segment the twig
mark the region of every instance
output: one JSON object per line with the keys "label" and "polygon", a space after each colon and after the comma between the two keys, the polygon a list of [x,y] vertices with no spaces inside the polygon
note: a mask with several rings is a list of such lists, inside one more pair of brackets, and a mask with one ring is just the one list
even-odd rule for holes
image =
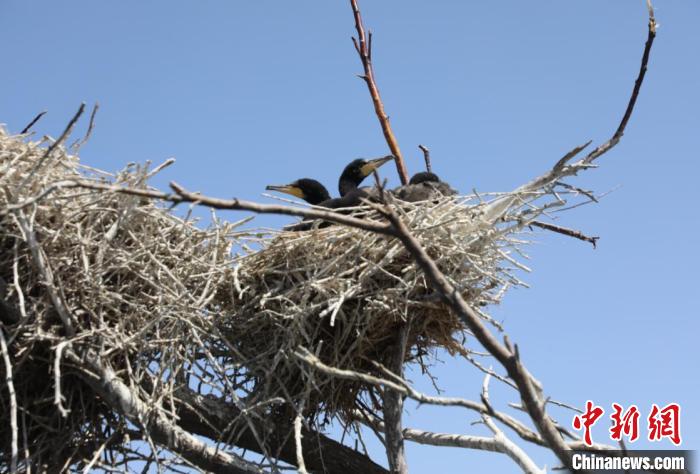
{"label": "twig", "polygon": [[5,367],[5,380],[8,391],[10,404],[10,417],[11,439],[11,452],[10,473],[13,474],[17,472],[18,454],[18,436],[17,413],[17,403],[13,380],[12,365],[7,344],[4,333],[4,327],[0,326],[0,349]]}
{"label": "twig", "polygon": [[[489,415],[483,412],[482,418],[487,427],[491,430],[494,435],[494,441],[502,447],[504,453],[517,463],[520,468],[527,474],[544,474],[546,471],[539,469],[532,459],[518,446],[509,439],[498,427],[493,421]],[[484,379],[482,387],[482,401],[490,408],[488,387],[491,375],[487,374]]]}
{"label": "twig", "polygon": [[118,378],[111,368],[103,366],[98,362],[96,354],[90,353],[81,358],[69,348],[66,352],[68,358],[72,360],[81,371],[81,377],[107,402],[117,409],[134,424],[144,428],[150,433],[154,440],[170,448],[186,459],[194,463],[200,468],[217,472],[237,474],[250,473],[260,474],[264,472],[251,463],[239,457],[208,446],[167,418],[161,411],[153,410],[135,393]]}
{"label": "twig", "polygon": [[188,191],[176,183],[171,182],[170,186],[176,193],[172,194],[145,188],[133,188],[116,185],[103,184],[90,181],[80,180],[62,182],[59,186],[55,186],[54,190],[62,188],[81,188],[113,192],[170,202],[174,204],[185,203],[197,204],[216,209],[229,210],[249,211],[261,214],[271,214],[295,216],[310,219],[320,219],[384,235],[391,235],[390,227],[385,224],[370,220],[357,218],[318,208],[300,208],[288,206],[259,204],[254,202],[237,199],[223,199],[210,197]]}
{"label": "twig", "polygon": [[356,0],[350,0],[355,22],[355,27],[357,31],[357,38],[352,38],[353,43],[362,63],[365,75],[359,76],[365,81],[372,99],[376,115],[379,121],[386,141],[391,152],[394,156],[398,174],[402,184],[405,185],[409,182],[408,173],[399,146],[391,127],[389,119],[385,111],[375,79],[372,63],[371,54],[372,36],[370,32],[367,38],[362,20],[360,11]]}
{"label": "twig", "polygon": [[20,133],[20,135],[24,135],[48,112],[45,110],[36,115],[29,123],[28,125],[24,127]]}
{"label": "twig", "polygon": [[564,168],[565,165],[587,147],[593,142],[590,139],[589,141],[581,145],[575,147],[567,153],[554,165],[553,170],[558,171]]}
{"label": "twig", "polygon": [[54,403],[62,416],[66,418],[70,411],[63,406],[63,398],[61,390],[61,368],[60,370],[61,363],[62,351],[71,343],[68,341],[63,341],[57,345],[54,363]]}
{"label": "twig", "polygon": [[633,90],[623,117],[617,129],[611,138],[607,141],[588,154],[584,160],[584,163],[591,163],[596,159],[614,147],[623,136],[625,129],[634,109],[647,69],[650,53],[656,34],[656,24],[653,7],[650,0],[647,0],[647,4],[649,20],[648,27],[648,34],[643,53],[640,68]]}
{"label": "twig", "polygon": [[565,235],[584,241],[588,242],[592,244],[594,249],[597,247],[597,241],[601,238],[597,236],[590,237],[576,230],[539,221],[532,221],[527,224],[530,226],[534,226],[557,233]]}
{"label": "twig", "polygon": [[46,151],[23,180],[19,186],[20,189],[24,187],[31,178],[41,167],[53,152],[70,134],[76,123],[85,110],[85,103],[82,103],[76,113],[72,118],[58,139],[52,143]]}
{"label": "twig", "polygon": [[[489,409],[483,404],[470,400],[453,397],[437,397],[424,394],[417,391],[404,381],[393,381],[349,370],[334,368],[325,364],[303,347],[293,354],[320,371],[335,377],[359,381],[370,384],[383,386],[388,389],[396,391],[411,398],[419,403],[440,406],[458,406],[481,413],[490,413]],[[495,411],[490,414],[516,432],[518,436],[527,441],[542,446],[547,446],[546,442],[536,433],[531,430],[514,418],[502,412]]]}
{"label": "twig", "polygon": [[88,128],[85,135],[82,139],[76,140],[70,147],[77,153],[82,146],[88,141],[91,136],[93,131],[96,114],[99,109],[99,104],[97,101],[93,107],[90,117]]}
{"label": "twig", "polygon": [[[438,433],[409,428],[403,429],[403,436],[406,440],[425,445],[455,447],[488,451],[493,452],[503,452],[502,446],[495,442],[494,438],[490,437],[464,435],[443,433]],[[385,427],[383,422],[366,414],[358,415],[358,419],[364,424],[380,432],[384,432]]]}
{"label": "twig", "polygon": [[431,160],[430,156],[430,152],[428,148],[421,144],[417,146],[421,149],[423,153],[427,172],[432,172]]}
{"label": "twig", "polygon": [[[241,416],[241,412],[232,403],[208,396],[203,396],[194,392],[189,386],[178,387],[175,396],[182,428],[194,434],[198,434],[211,439],[218,439],[230,429],[229,422]],[[374,463],[370,459],[331,439],[302,425],[302,439],[305,463],[311,472],[326,472],[339,474],[347,471],[377,474],[389,474],[386,470]],[[266,433],[271,452],[279,453],[279,459],[293,465],[297,460],[294,440],[288,435],[293,428],[290,423],[282,422],[270,426],[255,420],[259,431]],[[251,429],[241,428],[237,433],[236,445],[259,453],[262,451],[255,436],[251,435]]]}
{"label": "twig", "polygon": [[595,196],[593,192],[585,190],[581,188],[559,181],[558,180],[555,184],[562,187],[566,188],[567,190],[571,190],[582,194],[589,198],[591,202],[599,203],[599,198]]}
{"label": "twig", "polygon": [[[503,446],[492,437],[488,437],[464,435],[431,432],[409,428],[403,428],[403,439],[421,444],[437,446],[458,447],[470,449],[476,449],[495,452],[505,453]],[[587,450],[590,452],[604,452],[613,456],[620,456],[619,451],[614,451],[618,448],[606,445],[596,445],[588,447],[581,442],[570,444],[571,448],[575,450]],[[369,418],[368,414],[364,413],[355,412],[355,417],[362,423],[378,431],[384,431],[384,424],[375,418]]]}
{"label": "twig", "polygon": [[115,431],[112,435],[104,441],[99,448],[95,451],[93,456],[87,465],[86,464],[81,474],[89,474],[92,468],[98,461],[104,450],[112,441],[118,432]]}
{"label": "twig", "polygon": [[23,211],[20,210],[16,215],[17,222],[24,236],[25,241],[29,248],[35,265],[43,279],[46,290],[63,324],[65,330],[68,336],[73,336],[75,332],[71,315],[64,305],[60,296],[55,290],[53,273],[42,249],[37,240],[33,229],[26,217]]}
{"label": "twig", "polygon": [[296,416],[294,420],[294,433],[296,452],[297,466],[299,474],[308,474],[304,460],[303,454],[302,439],[302,415],[301,410]]}
{"label": "twig", "polygon": [[504,433],[499,429],[489,416],[484,414],[483,416],[483,420],[487,427],[491,430],[494,435],[494,441],[502,447],[504,453],[517,463],[524,473],[531,474],[544,474],[546,471],[539,469],[532,459],[516,444],[506,437]]}

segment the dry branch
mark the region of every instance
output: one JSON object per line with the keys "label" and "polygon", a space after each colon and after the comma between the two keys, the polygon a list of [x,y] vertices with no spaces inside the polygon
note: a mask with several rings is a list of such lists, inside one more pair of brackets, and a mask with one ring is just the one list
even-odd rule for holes
{"label": "dry branch", "polygon": [[418,145],[419,149],[423,152],[426,169],[427,172],[432,172],[431,158],[429,149],[423,145]]}
{"label": "dry branch", "polygon": [[[402,430],[403,400],[400,392],[388,389],[383,391],[383,408],[385,428],[385,445],[391,473],[403,474],[408,473],[408,466],[406,461]],[[403,378],[403,368],[407,347],[410,319],[409,322],[401,324],[398,329],[398,335],[389,360],[389,368],[393,373],[395,377]]]}
{"label": "dry branch", "polygon": [[81,368],[81,377],[103,398],[114,407],[120,410],[131,422],[145,430],[155,442],[162,444],[204,470],[223,473],[238,474],[262,474],[265,472],[246,460],[207,445],[182,429],[158,410],[154,411],[128,387],[120,379],[109,367],[105,367],[97,361],[98,355],[90,352],[81,357],[69,350],[68,354],[74,364]]}
{"label": "dry branch", "polygon": [[30,129],[47,113],[47,111],[43,111],[39,113],[24,127],[20,133],[20,135],[23,135],[29,132]]}
{"label": "dry branch", "polygon": [[357,0],[350,0],[350,2],[353,12],[357,34],[357,38],[353,37],[353,43],[363,65],[364,73],[361,77],[365,82],[367,86],[372,100],[376,115],[380,123],[384,137],[392,154],[395,158],[395,162],[400,180],[403,185],[407,184],[409,180],[408,174],[398,142],[391,127],[389,118],[385,111],[383,103],[377,86],[372,63],[372,36],[371,32],[366,36],[365,29],[357,2]]}

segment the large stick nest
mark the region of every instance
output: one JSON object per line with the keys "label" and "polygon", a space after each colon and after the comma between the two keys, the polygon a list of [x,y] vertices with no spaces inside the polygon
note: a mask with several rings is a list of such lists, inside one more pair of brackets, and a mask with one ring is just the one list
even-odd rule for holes
{"label": "large stick nest", "polygon": [[[405,362],[415,362],[427,371],[433,350],[440,347],[452,354],[470,355],[465,342],[467,334],[461,322],[428,287],[423,274],[399,240],[353,228],[332,226],[302,232],[282,232],[266,240],[264,249],[240,259],[234,291],[236,312],[220,320],[222,331],[233,348],[232,363],[237,358],[244,360],[255,379],[254,394],[261,399],[280,398],[306,404],[309,416],[322,412],[349,420],[354,409],[381,411],[381,394],[375,385],[310,371],[307,362],[298,356],[300,347],[314,353],[322,363],[335,368],[386,377],[385,370],[394,354],[400,325],[408,324],[408,337]],[[418,203],[397,203],[403,218],[441,269],[472,305],[478,308],[499,302],[507,286],[520,283],[512,274],[512,265],[503,257],[513,243],[483,218],[483,206],[471,198],[449,196]]]}
{"label": "large stick nest", "polygon": [[[409,325],[405,360],[429,371],[432,352],[439,347],[471,359],[467,331],[427,286],[424,277],[397,239],[336,225],[299,232],[234,232],[235,225],[216,221],[207,230],[172,213],[168,208],[138,196],[65,185],[84,180],[144,189],[152,173],[147,166],[130,166],[115,175],[88,168],[59,145],[48,156],[46,144],[8,135],[0,128],[0,276],[3,282],[0,313],[13,376],[20,438],[25,437],[33,465],[59,467],[88,461],[98,448],[125,459],[147,459],[147,455],[129,446],[130,427],[117,410],[100,400],[78,374],[81,368],[61,358],[62,342],[70,339],[74,351],[93,351],[156,410],[173,412],[172,398],[180,386],[235,402],[249,415],[269,419],[301,410],[308,421],[337,418],[347,422],[356,408],[378,415],[382,397],[375,386],[323,373],[299,355],[310,351],[326,366],[387,377],[386,369],[401,325]],[[553,179],[542,179],[513,193],[438,198],[420,203],[400,203],[395,207],[441,269],[464,296],[491,323],[484,307],[499,302],[509,287],[521,284],[513,272],[522,266],[516,261],[523,225],[568,192],[552,193]],[[5,422],[0,429],[1,467],[8,464],[12,427]],[[0,391],[0,410],[8,414],[12,400],[4,386]],[[67,334],[59,308],[69,311],[74,335]],[[0,364],[0,380],[5,380],[8,364]],[[379,219],[371,210],[365,209],[365,217]]]}
{"label": "large stick nest", "polygon": [[[42,199],[0,216],[0,276],[6,284],[0,297],[6,301],[2,322],[9,347],[18,411],[20,444],[24,435],[35,466],[49,466],[50,472],[89,457],[108,439],[116,446],[128,439],[128,425],[113,408],[105,405],[64,359],[53,365],[60,353],[60,342],[70,338],[75,347],[94,350],[130,385],[137,387],[150,380],[153,394],[146,394],[156,407],[163,404],[161,398],[173,393],[175,375],[185,373],[194,349],[193,337],[207,332],[207,312],[221,285],[231,276],[231,225],[219,225],[204,231],[148,200],[120,194],[59,188]],[[149,175],[148,167],[131,166],[114,175],[82,167],[75,157],[58,148],[37,168],[47,152],[46,146],[8,135],[0,128],[0,212],[10,206],[20,204],[59,183],[81,178],[143,188]],[[8,421],[0,426],[0,471],[9,459],[11,428]],[[72,313],[75,336],[68,337],[52,299],[52,293]],[[0,393],[0,412],[10,413],[10,399],[3,383]],[[232,299],[216,300],[216,308],[227,314],[236,311]],[[32,253],[29,242],[35,238],[39,254]],[[0,363],[0,380],[5,381],[6,365]],[[56,383],[60,383],[60,399],[55,394]]]}

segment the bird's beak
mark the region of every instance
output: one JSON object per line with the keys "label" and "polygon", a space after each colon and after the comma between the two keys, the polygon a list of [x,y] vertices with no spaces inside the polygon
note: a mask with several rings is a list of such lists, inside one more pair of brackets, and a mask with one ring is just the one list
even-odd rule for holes
{"label": "bird's beak", "polygon": [[291,185],[268,185],[265,190],[275,191],[287,194],[303,199],[304,197],[303,191],[297,186]]}
{"label": "bird's beak", "polygon": [[362,175],[366,177],[370,174],[375,170],[384,164],[394,159],[394,155],[388,155],[381,158],[370,160],[364,165],[361,167],[361,171]]}

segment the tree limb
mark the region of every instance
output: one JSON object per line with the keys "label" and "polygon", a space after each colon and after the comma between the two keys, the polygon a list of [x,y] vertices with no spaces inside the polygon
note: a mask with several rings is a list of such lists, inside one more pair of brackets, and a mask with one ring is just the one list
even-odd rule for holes
{"label": "tree limb", "polygon": [[409,180],[408,174],[402,154],[390,124],[389,118],[385,111],[375,79],[371,56],[372,52],[371,47],[371,41],[372,37],[371,32],[366,36],[360,11],[356,0],[350,0],[355,22],[355,27],[357,31],[357,38],[352,38],[355,48],[361,60],[364,71],[364,75],[360,76],[365,82],[368,88],[374,107],[376,115],[380,123],[384,136],[392,155],[394,155],[398,174],[402,185],[407,185]]}
{"label": "tree limb", "polygon": [[164,413],[157,409],[152,409],[118,378],[112,369],[99,363],[95,354],[89,353],[81,359],[72,349],[66,349],[66,355],[76,366],[82,379],[92,387],[108,404],[120,412],[134,424],[146,430],[153,440],[181,456],[202,469],[215,472],[237,474],[262,474],[265,472],[246,460],[207,445],[166,417]]}
{"label": "tree limb", "polygon": [[[408,474],[408,466],[405,457],[405,453],[402,432],[402,423],[403,401],[401,392],[389,389],[383,390],[383,409],[385,424],[385,445],[389,466],[392,473],[401,474]],[[397,340],[391,356],[391,361],[389,369],[394,373],[397,378],[403,378],[403,368],[407,339],[408,335],[409,323],[402,323],[398,331]]]}
{"label": "tree limb", "polygon": [[[316,473],[341,474],[349,472],[360,472],[370,474],[387,474],[388,471],[363,454],[348,447],[319,433],[302,426],[301,431],[301,440],[303,455],[307,470]],[[190,432],[216,440],[222,439],[230,429],[231,421],[241,417],[241,411],[233,405],[212,396],[203,396],[183,387],[176,392],[177,413],[180,419],[179,423],[182,428]],[[293,437],[289,436],[292,430],[291,422],[275,422],[271,432],[267,424],[264,425],[251,416],[250,421],[257,424],[257,430],[265,433],[270,452],[289,464],[296,465],[296,447]],[[260,446],[248,427],[241,427],[231,440],[232,444],[243,449],[260,452]]]}

